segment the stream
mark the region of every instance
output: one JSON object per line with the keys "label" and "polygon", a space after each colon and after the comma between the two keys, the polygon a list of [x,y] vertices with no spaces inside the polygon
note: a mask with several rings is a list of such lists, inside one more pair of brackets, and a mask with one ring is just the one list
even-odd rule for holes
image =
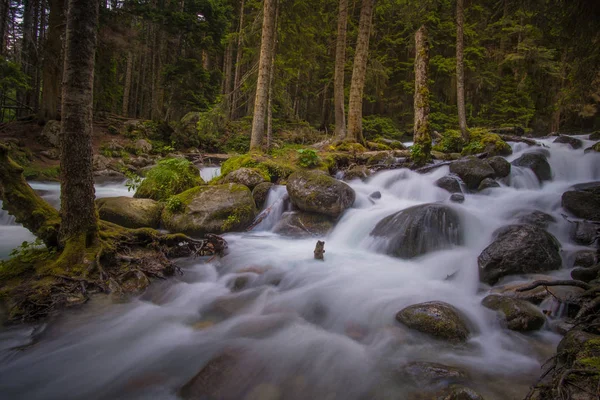
{"label": "stream", "polygon": [[[491,243],[494,230],[513,222],[518,212],[540,210],[557,218],[547,229],[562,243],[563,268],[548,275],[569,278],[569,253],[586,248],[572,243],[560,195],[574,184],[600,180],[600,154],[582,151],[594,143],[579,135],[585,144],[579,151],[553,142],[554,138],[538,140],[548,151],[554,179],[541,185],[531,170],[513,166],[510,177],[486,194],[466,194],[464,204],[449,203],[450,194],[433,183],[450,171],[447,165],[423,175],[404,169],[379,172],[364,182],[357,180],[348,183],[356,192],[356,201],[326,238],[324,262],[312,259],[316,239],[288,239],[270,232],[286,208],[286,188],[274,186],[265,205],[272,212],[251,232],[225,235],[230,251],[223,259],[207,263],[202,259],[180,260],[183,276],[155,283],[141,296],[125,300],[100,295],[79,309],[67,311],[50,323],[0,328],[0,399],[179,399],[177,393],[208,361],[225,352],[239,358],[242,371],[224,378],[227,386],[236,388],[239,399],[407,399],[411,388],[396,371],[410,361],[429,361],[459,367],[468,372],[468,385],[489,400],[522,399],[539,376],[541,365],[553,354],[561,336],[547,328],[524,335],[503,328],[493,312],[479,304],[490,288],[478,281],[477,256]],[[404,260],[377,253],[378,242],[368,234],[381,219],[404,208],[431,202],[446,202],[458,211],[467,234],[463,245],[410,260]],[[408,305],[435,300],[447,302],[460,309],[473,325],[470,339],[461,346],[434,340],[403,327],[395,319],[396,313]],[[0,259],[7,257],[11,249],[34,237],[0,210]],[[122,183],[97,185],[97,197],[131,195]],[[54,205],[58,205],[58,184],[33,182],[32,186]],[[524,144],[511,142],[514,152],[509,162],[532,148]],[[243,291],[231,291],[240,276],[248,283]],[[217,169],[203,172],[205,179],[218,174]],[[375,201],[368,196],[377,190],[383,196]],[[513,276],[509,280],[531,280],[531,277]]]}

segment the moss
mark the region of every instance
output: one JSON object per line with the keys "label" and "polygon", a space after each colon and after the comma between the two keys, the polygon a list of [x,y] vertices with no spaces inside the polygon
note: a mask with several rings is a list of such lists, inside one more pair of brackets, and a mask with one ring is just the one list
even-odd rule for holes
{"label": "moss", "polygon": [[596,143],[591,147],[593,151],[600,152],[600,142]]}
{"label": "moss", "polygon": [[222,176],[225,176],[231,172],[241,168],[252,168],[260,172],[267,181],[274,182],[285,179],[299,169],[288,161],[282,161],[278,159],[269,158],[261,154],[252,153],[241,155],[232,157],[223,163],[221,167],[221,172]]}
{"label": "moss", "polygon": [[58,181],[60,176],[60,166],[56,166],[44,167],[35,165],[31,165],[24,168],[23,173],[24,177],[28,180]]}
{"label": "moss", "polygon": [[351,141],[345,140],[335,146],[335,151],[340,151],[352,153],[359,153],[366,152],[367,150],[362,144]]}
{"label": "moss", "polygon": [[447,130],[440,136],[442,136],[438,143],[434,147],[433,145],[433,150],[445,153],[454,153],[461,152],[464,146],[464,141],[459,130]]}
{"label": "moss", "polygon": [[372,142],[367,142],[367,146],[369,150],[376,151],[381,151],[392,150],[392,148],[386,144],[374,141]]}
{"label": "moss", "polygon": [[579,366],[583,368],[595,370],[600,374],[600,338],[587,340],[584,344],[582,351],[578,353],[576,362],[575,363],[575,367]]}
{"label": "moss", "polygon": [[134,197],[139,198],[148,198],[156,200],[166,200],[172,196],[183,192],[195,186],[204,184],[204,181],[200,177],[198,169],[188,160],[176,158],[172,158],[159,161],[158,165],[148,171],[146,178],[140,185],[135,193]]}
{"label": "moss", "polygon": [[497,155],[508,155],[512,153],[512,148],[496,134],[492,133],[487,128],[473,128],[469,130],[470,140],[468,144],[463,149],[461,155],[473,155],[485,152],[489,153],[490,156]]}

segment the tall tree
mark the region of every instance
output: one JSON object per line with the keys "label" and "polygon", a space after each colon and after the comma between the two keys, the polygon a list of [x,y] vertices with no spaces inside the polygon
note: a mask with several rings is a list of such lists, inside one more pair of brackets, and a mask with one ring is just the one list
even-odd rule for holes
{"label": "tall tree", "polygon": [[60,94],[60,88],[62,77],[62,37],[64,32],[65,4],[65,0],[49,0],[50,12],[48,20],[48,26],[44,50],[42,78],[42,96],[39,113],[40,120],[45,121],[58,119]]}
{"label": "tall tree", "polygon": [[430,93],[428,81],[429,51],[428,33],[425,25],[423,25],[416,31],[415,38],[415,62],[414,66],[415,80],[414,103],[414,144],[412,148],[412,157],[414,162],[418,164],[424,164],[430,159],[431,145],[431,141],[429,121],[430,103]]}
{"label": "tall tree", "polygon": [[272,58],[274,33],[275,11],[275,6],[276,0],[264,0],[262,32],[258,76],[255,98],[250,148],[252,150],[258,150],[262,148],[265,129],[265,121],[268,99],[270,69]]}
{"label": "tall tree", "polygon": [[336,45],[335,71],[334,74],[334,98],[335,120],[335,136],[341,139],[345,137],[346,133],[345,102],[344,73],[346,57],[346,40],[348,13],[348,0],[339,0],[338,21]]}
{"label": "tall tree", "polygon": [[9,5],[9,0],[0,0],[0,57],[5,56],[6,44],[6,37],[8,30]]}
{"label": "tall tree", "polygon": [[236,113],[238,105],[239,94],[240,88],[241,74],[241,70],[243,47],[243,40],[244,16],[245,8],[244,10],[245,1],[241,0],[240,6],[239,19],[239,25],[237,39],[237,46],[235,66],[234,79],[232,92],[231,96],[230,113],[230,118],[235,118]]}
{"label": "tall tree", "polygon": [[61,241],[65,247],[65,253],[80,257],[81,250],[96,241],[98,231],[96,210],[94,202],[95,194],[92,169],[92,118],[94,62],[97,40],[99,5],[98,0],[69,0],[67,18],[62,100],[61,151],[61,224],[60,231]]}
{"label": "tall tree", "polygon": [[371,29],[374,4],[376,0],[363,0],[361,10],[357,43],[354,62],[349,101],[348,124],[346,135],[347,139],[359,142],[363,142],[362,123],[362,117],[363,97],[368,59],[369,41]]}
{"label": "tall tree", "polygon": [[464,141],[469,142],[469,134],[466,120],[465,97],[464,68],[464,0],[457,0],[456,16],[457,26],[456,58],[456,70],[457,100],[459,127]]}

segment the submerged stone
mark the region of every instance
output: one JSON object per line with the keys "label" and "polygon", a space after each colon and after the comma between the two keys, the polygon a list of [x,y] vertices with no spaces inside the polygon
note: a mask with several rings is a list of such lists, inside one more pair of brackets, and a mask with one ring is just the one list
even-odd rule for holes
{"label": "submerged stone", "polygon": [[410,328],[433,336],[437,338],[455,342],[463,342],[468,339],[470,332],[464,318],[458,310],[450,304],[438,301],[432,301],[413,305],[405,308],[396,315],[397,320]]}
{"label": "submerged stone", "polygon": [[279,221],[273,229],[273,232],[284,236],[295,237],[317,237],[324,236],[333,228],[334,224],[332,218],[324,215],[305,212],[297,212],[293,211],[284,213]]}

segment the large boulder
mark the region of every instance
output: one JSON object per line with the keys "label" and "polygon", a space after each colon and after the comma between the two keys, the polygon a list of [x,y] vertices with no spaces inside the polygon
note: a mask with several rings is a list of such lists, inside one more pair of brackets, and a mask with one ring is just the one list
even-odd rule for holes
{"label": "large boulder", "polygon": [[334,224],[331,217],[320,214],[293,211],[284,213],[279,221],[273,229],[273,232],[286,236],[295,237],[319,237],[324,236],[333,228]]}
{"label": "large boulder", "polygon": [[552,178],[552,171],[550,166],[545,155],[539,152],[533,152],[524,154],[512,162],[512,165],[520,167],[529,168],[532,170],[540,182],[546,181],[550,181]]}
{"label": "large boulder", "polygon": [[51,120],[46,122],[42,131],[41,136],[42,140],[53,147],[60,148],[60,137],[61,125],[60,121]]}
{"label": "large boulder", "polygon": [[436,186],[441,188],[451,193],[462,193],[462,191],[459,179],[457,177],[450,175],[446,175],[446,176],[439,178],[435,183]]}
{"label": "large boulder", "polygon": [[525,224],[532,225],[545,229],[552,223],[556,223],[557,221],[553,216],[541,211],[537,210],[531,211],[527,210],[523,210],[517,212],[514,216],[517,222],[521,224]]}
{"label": "large boulder", "polygon": [[477,189],[479,192],[483,191],[487,189],[496,188],[500,187],[500,183],[499,185],[494,179],[490,178],[485,178],[480,184]]}
{"label": "large boulder", "polygon": [[136,151],[142,154],[146,154],[152,151],[153,146],[150,142],[144,139],[140,139],[135,142],[134,147]]}
{"label": "large boulder", "polygon": [[594,243],[598,238],[600,234],[600,224],[584,221],[577,221],[571,224],[571,237],[575,243],[588,246]]}
{"label": "large boulder", "polygon": [[240,231],[248,227],[255,218],[257,210],[250,190],[245,186],[238,184],[229,184],[227,185],[199,186],[177,195],[170,199],[162,214],[162,221],[165,228],[173,232],[179,232],[195,236],[201,236],[207,233],[218,234],[233,231]]}
{"label": "large boulder", "polygon": [[302,210],[327,215],[333,217],[339,217],[345,210],[353,205],[355,200],[355,193],[353,189],[345,183],[337,180],[325,174],[308,171],[298,171],[289,176],[286,187],[292,203]]}
{"label": "large boulder", "polygon": [[482,305],[485,307],[497,311],[502,320],[505,322],[508,329],[516,331],[531,331],[540,329],[544,324],[546,319],[542,312],[532,304],[527,301],[500,295],[493,294],[483,298]]}
{"label": "large boulder", "polygon": [[388,254],[403,258],[411,258],[435,251],[449,248],[453,246],[462,244],[464,234],[459,215],[452,207],[439,203],[430,203],[411,207],[393,214],[381,220],[370,233],[371,236],[383,239],[376,242],[376,247]]}
{"label": "large boulder", "polygon": [[494,241],[479,255],[478,260],[480,280],[491,285],[496,283],[500,278],[508,275],[545,272],[559,269],[562,264],[560,253],[560,246],[556,238],[539,227],[531,225],[510,225],[499,230]]}
{"label": "large boulder", "polygon": [[559,137],[554,140],[554,143],[568,144],[571,148],[575,149],[579,149],[583,146],[583,142],[579,139],[569,136],[564,135],[560,135]]}
{"label": "large boulder", "polygon": [[575,185],[574,190],[565,192],[562,196],[562,207],[577,217],[594,221],[600,221],[600,183],[597,182],[583,185]]}
{"label": "large boulder", "polygon": [[188,160],[180,158],[170,158],[159,161],[157,165],[149,170],[146,174],[146,178],[137,189],[134,197],[139,198],[148,198],[156,200],[167,200],[172,196],[183,192],[196,186],[204,184],[198,169]]}
{"label": "large boulder", "polygon": [[440,339],[448,340],[454,342],[463,342],[467,340],[470,334],[465,318],[456,308],[449,304],[437,301],[433,301],[409,306],[400,311],[396,316],[397,320],[410,328],[433,336]]}
{"label": "large boulder", "polygon": [[600,131],[598,131],[591,134],[590,134],[588,139],[591,140],[596,141],[600,140]]}
{"label": "large boulder", "polygon": [[160,223],[161,214],[163,206],[160,203],[150,199],[138,199],[122,196],[124,197],[109,197],[96,200],[96,204],[100,219],[107,221],[132,229],[145,227],[154,228],[158,228]]}
{"label": "large boulder", "polygon": [[226,175],[221,183],[236,183],[241,184],[246,186],[252,190],[259,184],[267,181],[266,177],[261,174],[258,170],[250,168],[240,168]]}
{"label": "large boulder", "polygon": [[511,164],[504,158],[500,156],[495,156],[485,160],[486,163],[492,167],[495,172],[495,178],[502,178],[506,177],[510,174],[511,170]]}
{"label": "large boulder", "polygon": [[470,157],[453,162],[450,166],[450,172],[459,176],[466,185],[469,190],[476,190],[482,181],[487,178],[491,178],[495,176],[495,171],[488,163],[475,157]]}

